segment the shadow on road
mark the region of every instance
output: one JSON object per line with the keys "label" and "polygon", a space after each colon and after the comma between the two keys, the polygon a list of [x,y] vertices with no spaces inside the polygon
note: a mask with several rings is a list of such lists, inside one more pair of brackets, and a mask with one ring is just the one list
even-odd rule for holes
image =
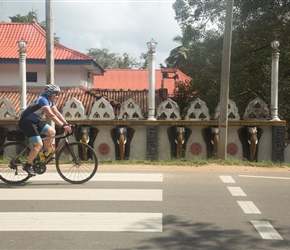
{"label": "shadow on road", "polygon": [[[190,249],[213,250],[233,250],[238,249],[242,250],[247,249],[255,250],[260,249],[284,249],[282,250],[290,249],[289,245],[289,241],[281,240],[265,240],[261,238],[259,234],[249,220],[249,228],[253,229],[246,235],[240,230],[225,230],[220,228],[216,225],[211,223],[192,223],[188,221],[180,220],[175,216],[167,216],[163,218],[163,225],[165,225],[161,234],[156,234],[156,236],[146,240],[146,242],[142,242],[136,249]],[[289,231],[284,233],[289,234]]]}

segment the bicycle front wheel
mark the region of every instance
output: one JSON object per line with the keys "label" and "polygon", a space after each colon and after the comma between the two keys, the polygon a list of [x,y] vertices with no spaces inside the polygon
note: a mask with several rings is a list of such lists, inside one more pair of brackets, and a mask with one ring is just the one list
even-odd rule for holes
{"label": "bicycle front wheel", "polygon": [[0,149],[0,179],[4,182],[10,184],[19,184],[23,183],[28,180],[30,176],[27,172],[22,169],[23,165],[27,162],[27,158],[29,154],[30,150],[30,148],[20,142],[11,142],[3,145]]}
{"label": "bicycle front wheel", "polygon": [[66,181],[73,184],[81,184],[91,179],[95,174],[97,170],[98,166],[98,162],[96,154],[93,148],[86,144],[79,142],[69,143],[64,145],[57,153],[56,158],[56,167],[57,171],[62,178]]}

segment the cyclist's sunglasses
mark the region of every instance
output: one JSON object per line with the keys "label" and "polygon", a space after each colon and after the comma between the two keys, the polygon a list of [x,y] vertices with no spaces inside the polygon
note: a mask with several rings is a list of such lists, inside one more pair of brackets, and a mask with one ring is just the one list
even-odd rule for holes
{"label": "cyclist's sunglasses", "polygon": [[59,92],[55,92],[53,93],[55,96],[59,96],[61,94]]}

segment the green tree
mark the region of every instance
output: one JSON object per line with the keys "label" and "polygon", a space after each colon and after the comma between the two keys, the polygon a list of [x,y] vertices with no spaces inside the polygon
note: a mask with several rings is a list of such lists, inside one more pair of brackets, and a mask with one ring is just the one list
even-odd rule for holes
{"label": "green tree", "polygon": [[[271,89],[271,54],[272,50],[270,44],[276,38],[281,44],[280,51],[279,103],[279,118],[290,121],[290,107],[289,102],[290,94],[289,90],[290,64],[289,56],[290,46],[290,1],[286,0],[264,0],[254,1],[235,0],[234,10],[230,83],[230,91],[229,96],[237,105],[242,116],[247,104],[257,96],[270,105],[271,101],[270,97]],[[219,101],[223,37],[225,18],[226,0],[176,0],[173,6],[175,13],[175,17],[181,28],[190,25],[199,32],[198,39],[193,39],[189,49],[188,56],[185,62],[184,72],[190,76],[200,98],[208,104],[211,114]]]}
{"label": "green tree", "polygon": [[[43,30],[46,30],[46,23],[45,21],[39,22],[37,11],[30,11],[32,12],[28,12],[28,14],[23,16],[19,14],[17,14],[13,16],[9,17],[12,23],[13,22],[27,22],[27,23],[31,22],[36,21]],[[54,39],[58,42],[60,41],[60,38],[55,36],[54,35]]]}
{"label": "green tree", "polygon": [[141,54],[140,59],[144,59],[144,62],[138,62],[127,53],[123,53],[122,57],[117,53],[110,52],[110,48],[97,49],[99,48],[89,48],[87,54],[89,55],[105,69],[135,69],[147,67],[148,63],[146,54]]}
{"label": "green tree", "polygon": [[168,67],[181,69],[179,70],[183,71],[184,69],[186,59],[187,60],[191,44],[192,44],[194,37],[198,35],[197,34],[196,30],[193,29],[191,25],[187,25],[182,28],[182,36],[179,35],[173,38],[173,41],[180,43],[181,45],[171,50],[169,57],[165,59],[165,63],[169,66]]}

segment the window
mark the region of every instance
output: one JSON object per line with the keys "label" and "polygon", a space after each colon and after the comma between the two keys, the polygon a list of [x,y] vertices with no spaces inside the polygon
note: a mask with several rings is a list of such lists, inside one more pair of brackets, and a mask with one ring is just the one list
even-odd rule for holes
{"label": "window", "polygon": [[37,72],[26,72],[26,78],[27,82],[37,82]]}

